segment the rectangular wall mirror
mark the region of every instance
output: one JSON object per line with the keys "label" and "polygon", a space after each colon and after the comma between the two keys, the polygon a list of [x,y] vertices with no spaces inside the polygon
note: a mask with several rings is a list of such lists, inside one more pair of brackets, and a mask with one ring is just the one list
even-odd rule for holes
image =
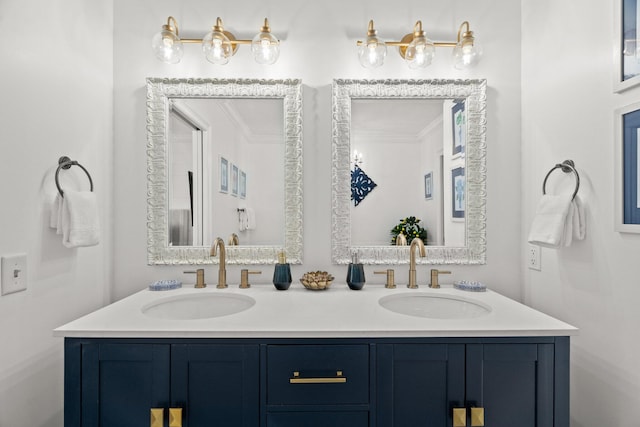
{"label": "rectangular wall mirror", "polygon": [[209,249],[215,238],[220,236],[227,244],[227,262],[231,264],[269,264],[275,262],[278,252],[284,250],[290,263],[302,263],[302,109],[301,86],[299,80],[222,80],[200,79],[159,79],[149,78],[147,82],[148,175],[148,264],[196,264],[218,262],[209,257]]}
{"label": "rectangular wall mirror", "polygon": [[409,247],[395,244],[398,229],[404,227],[407,240],[421,234],[400,222],[406,218],[418,218],[428,254],[421,262],[436,264],[481,264],[485,262],[485,155],[486,151],[485,130],[486,86],[485,80],[375,81],[335,80],[333,86],[333,189],[332,246],[334,263],[348,263],[353,253],[357,253],[361,262],[369,264],[396,264],[409,263]]}

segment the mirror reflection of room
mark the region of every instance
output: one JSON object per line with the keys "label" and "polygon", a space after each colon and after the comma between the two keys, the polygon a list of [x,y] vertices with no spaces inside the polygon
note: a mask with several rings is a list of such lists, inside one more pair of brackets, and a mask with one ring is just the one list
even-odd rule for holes
{"label": "mirror reflection of room", "polygon": [[214,236],[234,236],[233,242],[244,246],[261,245],[282,245],[284,241],[285,218],[283,209],[285,193],[284,184],[284,108],[282,99],[198,98],[173,98],[170,104],[169,137],[169,246],[211,246]]}
{"label": "mirror reflection of room", "polygon": [[[465,246],[465,187],[464,176],[465,164],[466,120],[464,99],[422,99],[353,99],[351,103],[351,156],[352,195],[351,208],[351,241],[353,246],[369,246],[410,244],[414,237],[421,237],[427,245],[442,246]],[[398,238],[398,234],[405,234],[403,239]]]}

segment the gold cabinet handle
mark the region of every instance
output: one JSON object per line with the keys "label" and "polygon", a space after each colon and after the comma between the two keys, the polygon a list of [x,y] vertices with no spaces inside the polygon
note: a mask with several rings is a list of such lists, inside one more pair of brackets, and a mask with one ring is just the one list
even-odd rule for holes
{"label": "gold cabinet handle", "polygon": [[453,427],[466,427],[466,408],[453,408],[453,412],[452,416],[453,420]]}
{"label": "gold cabinet handle", "polygon": [[480,407],[472,407],[471,409],[470,407],[471,417],[471,426],[474,427],[484,427],[484,408]]}
{"label": "gold cabinet handle", "polygon": [[163,427],[163,417],[164,409],[162,408],[151,408],[150,411],[150,427]]}
{"label": "gold cabinet handle", "polygon": [[336,377],[318,377],[314,378],[310,377],[300,377],[300,373],[296,370],[293,374],[293,378],[290,378],[289,381],[292,384],[309,384],[332,383],[347,383],[347,378],[343,376],[343,371],[336,371]]}
{"label": "gold cabinet handle", "polygon": [[182,427],[182,408],[169,408],[169,427]]}

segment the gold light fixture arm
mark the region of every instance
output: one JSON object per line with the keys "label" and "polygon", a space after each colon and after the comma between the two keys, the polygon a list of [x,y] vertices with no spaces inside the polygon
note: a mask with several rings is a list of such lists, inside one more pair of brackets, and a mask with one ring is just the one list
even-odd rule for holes
{"label": "gold light fixture arm", "polygon": [[[385,41],[386,46],[395,46],[400,48],[400,54],[403,58],[407,47],[415,37],[425,36],[425,32],[424,32],[422,23],[419,19],[414,26],[413,32],[405,35],[400,41]],[[469,25],[468,21],[464,21],[460,26],[458,31],[457,42],[450,41],[438,42],[433,42],[434,47],[447,47],[451,48],[456,46],[459,41],[463,38],[470,37],[473,41],[473,32],[469,30]],[[378,31],[373,28],[373,20],[370,20],[368,27],[367,36],[376,35]],[[362,45],[364,42],[358,39],[357,44],[358,46]],[[462,31],[463,26],[466,26],[467,31],[463,32]]]}
{"label": "gold light fixture arm", "polygon": [[[462,44],[462,46],[469,46],[467,45],[473,46],[475,39],[473,35],[473,31],[470,30],[470,26],[468,21],[464,21],[460,26],[458,31],[457,40],[457,44]],[[466,27],[466,31],[462,32],[464,27]]]}
{"label": "gold light fixture arm", "polygon": [[[167,30],[173,32],[179,37],[179,30],[177,22],[173,16],[169,16],[167,20],[167,24],[163,26],[163,30]],[[172,24],[173,21],[173,26]]]}
{"label": "gold light fixture arm", "polygon": [[[237,50],[239,45],[250,45],[252,42],[252,40],[248,40],[242,39],[238,40],[232,33],[224,29],[223,22],[221,18],[217,16],[216,23],[212,28],[213,31],[218,31],[224,34],[228,38],[230,42],[233,47],[233,55]],[[180,39],[184,43],[202,43],[203,39],[188,38],[190,39]],[[266,18],[265,19],[265,23],[261,30],[262,31],[269,32],[271,31]],[[266,27],[268,31],[264,31]]]}
{"label": "gold light fixture arm", "polygon": [[374,27],[374,21],[372,20],[370,20],[368,26],[367,36],[375,36],[377,35],[377,31]]}
{"label": "gold light fixture arm", "polygon": [[[462,35],[466,36],[469,33],[473,33],[471,32],[470,32],[469,23],[468,21],[464,21],[460,26],[457,35],[457,40],[459,43],[461,39],[461,35]],[[466,30],[463,34],[462,31],[463,27],[465,27],[466,25]]]}
{"label": "gold light fixture arm", "polygon": [[271,31],[267,18],[265,18],[263,27],[260,30],[261,32],[270,33]]}

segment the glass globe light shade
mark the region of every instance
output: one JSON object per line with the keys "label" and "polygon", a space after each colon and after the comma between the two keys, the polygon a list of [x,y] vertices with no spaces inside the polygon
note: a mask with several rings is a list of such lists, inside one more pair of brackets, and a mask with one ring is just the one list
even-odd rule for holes
{"label": "glass globe light shade", "polygon": [[480,61],[482,54],[482,48],[471,39],[464,38],[454,47],[453,52],[454,68],[462,70],[476,65]]}
{"label": "glass globe light shade", "polygon": [[405,59],[410,69],[415,69],[424,68],[430,65],[435,55],[435,46],[432,41],[423,36],[420,36],[413,39],[407,47],[405,54]]}
{"label": "glass globe light shade", "polygon": [[260,31],[252,40],[251,47],[254,58],[257,63],[267,65],[273,64],[278,60],[280,49],[280,43],[277,38],[267,31]]}
{"label": "glass globe light shade", "polygon": [[223,65],[227,64],[233,53],[233,47],[228,37],[223,32],[214,30],[203,37],[202,44],[202,49],[205,56],[208,61],[214,64]]}
{"label": "glass globe light shade", "polygon": [[183,46],[181,41],[177,34],[169,29],[167,26],[163,26],[163,30],[155,35],[152,40],[152,48],[156,57],[163,62],[173,64],[180,62],[183,55]]}
{"label": "glass globe light shade", "polygon": [[387,51],[387,45],[374,36],[368,36],[366,40],[358,48],[358,56],[360,63],[363,67],[371,69],[379,67],[383,65]]}

